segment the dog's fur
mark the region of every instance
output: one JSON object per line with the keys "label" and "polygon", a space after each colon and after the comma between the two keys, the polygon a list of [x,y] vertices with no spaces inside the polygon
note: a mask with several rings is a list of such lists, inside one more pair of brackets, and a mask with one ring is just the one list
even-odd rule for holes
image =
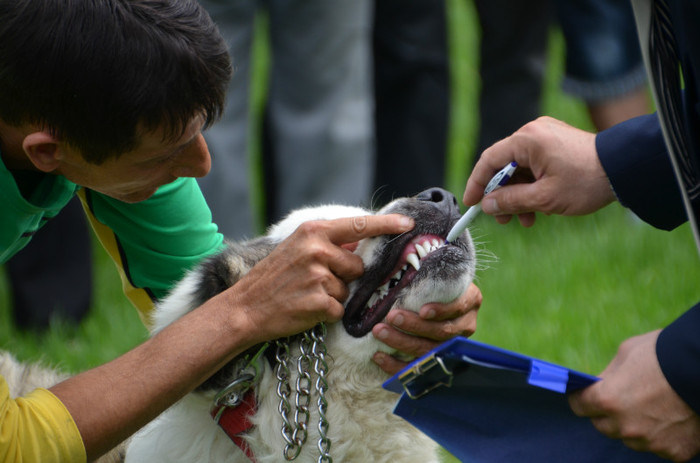
{"label": "dog's fur", "polygon": [[[329,361],[327,400],[331,457],[337,462],[439,462],[438,446],[426,436],[391,412],[398,396],[380,388],[387,375],[370,360],[376,350],[392,351],[372,337],[371,329],[395,305],[415,311],[428,302],[450,302],[462,294],[473,279],[475,267],[474,245],[467,231],[453,243],[432,250],[420,260],[420,270],[416,273],[411,267],[386,297],[368,311],[365,307],[377,288],[382,285],[406,263],[406,253],[416,251],[415,243],[436,240],[440,245],[460,214],[454,197],[442,189],[430,189],[415,197],[395,200],[377,214],[399,213],[413,217],[417,223],[413,231],[399,236],[383,236],[362,240],[355,251],[363,260],[365,271],[363,276],[351,284],[343,322],[329,325],[326,339]],[[233,380],[236,364],[235,360],[195,391],[187,396],[134,436],[127,452],[127,462],[248,462],[249,458],[224,434],[209,414],[215,393]],[[237,281],[304,221],[372,214],[364,209],[344,206],[322,206],[298,210],[270,229],[264,237],[241,243],[229,243],[226,250],[210,259],[190,273],[158,307],[155,314],[155,332]],[[284,440],[281,435],[282,420],[278,411],[277,380],[269,362],[264,362],[263,380],[254,388],[259,408],[252,419],[255,426],[245,437],[258,463],[283,461]],[[308,440],[297,461],[315,461],[318,457],[318,412],[312,405]],[[299,352],[297,339],[290,346],[290,352]],[[296,377],[293,373],[290,383],[294,386]]]}
{"label": "dog's fur", "polygon": [[[0,374],[8,384],[10,395],[13,398],[25,395],[37,388],[48,388],[68,378],[70,375],[53,368],[51,368],[39,363],[26,363],[20,362],[12,355],[8,352],[0,351]],[[95,461],[95,463],[116,463],[123,462],[126,446],[125,442]]]}

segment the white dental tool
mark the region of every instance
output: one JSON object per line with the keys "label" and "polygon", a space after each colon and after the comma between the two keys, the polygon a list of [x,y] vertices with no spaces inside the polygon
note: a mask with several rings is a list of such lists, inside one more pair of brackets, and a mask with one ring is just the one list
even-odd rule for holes
{"label": "white dental tool", "polygon": [[[464,215],[457,221],[448,234],[446,238],[447,243],[451,242],[459,237],[466,229],[471,222],[478,214],[481,210],[480,203],[470,207]],[[487,185],[484,191],[484,196],[506,184],[511,178],[517,167],[517,163],[513,161],[498,172],[494,176]]]}

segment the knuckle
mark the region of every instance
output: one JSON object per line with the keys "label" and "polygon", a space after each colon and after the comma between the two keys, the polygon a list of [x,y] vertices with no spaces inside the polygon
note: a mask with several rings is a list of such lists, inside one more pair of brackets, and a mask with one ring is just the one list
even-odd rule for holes
{"label": "knuckle", "polygon": [[319,221],[308,221],[299,225],[297,229],[297,233],[305,237],[309,237],[314,236],[321,232],[324,228],[323,222]]}
{"label": "knuckle", "polygon": [[550,213],[556,211],[557,205],[558,195],[552,195],[549,189],[542,188],[538,189],[533,190],[531,199],[533,204],[533,209],[541,211],[545,213]]}
{"label": "knuckle", "polygon": [[[329,248],[319,241],[313,240],[305,245],[305,251],[309,257],[312,261],[323,262],[327,262],[330,255]],[[320,267],[317,271],[322,271],[326,267]]]}
{"label": "knuckle", "polygon": [[477,328],[477,322],[475,317],[473,318],[472,318],[470,322],[465,328],[460,335],[469,336],[473,335],[476,332]]}
{"label": "knuckle", "polygon": [[361,258],[354,254],[347,254],[345,261],[348,273],[351,278],[355,278],[361,276],[364,272],[364,264]]}
{"label": "knuckle", "polygon": [[447,338],[451,338],[462,333],[462,330],[460,326],[452,320],[448,320],[443,323],[442,332],[443,337]]}
{"label": "knuckle", "polygon": [[625,421],[619,424],[619,435],[621,439],[628,439],[639,440],[643,438],[644,436],[638,424],[630,421]]}
{"label": "knuckle", "polygon": [[325,290],[326,289],[331,287],[332,283],[335,278],[333,276],[325,267],[318,265],[313,268],[309,275],[309,281],[313,282],[313,284]]}
{"label": "knuckle", "polygon": [[358,217],[353,217],[351,222],[352,226],[354,232],[360,234],[366,230],[368,226],[368,218],[365,216],[356,216]]}
{"label": "knuckle", "polygon": [[611,397],[605,394],[598,394],[594,399],[598,408],[606,415],[613,415],[617,413],[618,409],[617,402]]}
{"label": "knuckle", "polygon": [[483,295],[480,290],[479,291],[477,287],[473,296],[472,303],[472,308],[477,309],[481,308],[483,301]]}

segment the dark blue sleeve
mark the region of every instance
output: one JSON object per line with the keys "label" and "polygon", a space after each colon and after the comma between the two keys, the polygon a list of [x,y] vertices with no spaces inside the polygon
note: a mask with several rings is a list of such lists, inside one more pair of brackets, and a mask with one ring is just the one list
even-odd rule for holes
{"label": "dark blue sleeve", "polygon": [[687,219],[682,198],[665,145],[659,122],[655,114],[631,119],[601,132],[596,136],[596,147],[599,158],[620,203],[631,210],[644,221],[657,228],[670,230],[684,223]]}
{"label": "dark blue sleeve", "polygon": [[[619,201],[648,223],[658,228],[670,230],[684,223],[687,219],[679,187],[664,142],[658,119],[655,114],[632,119],[599,133],[595,139],[599,158]],[[665,377],[674,390],[695,412],[700,413],[700,330],[700,303],[673,322],[661,332],[656,345],[657,357]]]}
{"label": "dark blue sleeve", "polygon": [[667,380],[674,390],[696,413],[700,414],[700,302],[673,322],[661,332],[657,341],[656,350],[658,361]]}

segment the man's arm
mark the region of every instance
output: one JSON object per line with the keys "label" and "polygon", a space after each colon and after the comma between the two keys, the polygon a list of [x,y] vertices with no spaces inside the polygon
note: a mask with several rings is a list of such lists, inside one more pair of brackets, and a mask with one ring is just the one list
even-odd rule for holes
{"label": "man's arm", "polygon": [[626,121],[599,133],[596,137],[596,148],[598,156],[617,198],[622,205],[629,208],[643,220],[655,227],[668,230],[675,228],[687,220],[680,191],[664,141],[658,118],[655,113]]}
{"label": "man's arm", "polygon": [[50,389],[64,404],[73,418],[82,436],[88,459],[92,459],[116,445],[202,382],[235,356],[255,344],[301,332],[321,322],[339,320],[344,312],[342,302],[348,294],[347,283],[363,273],[362,259],[340,246],[369,236],[404,233],[413,227],[412,219],[396,215],[382,215],[304,223],[235,285],[175,322],[141,345],[113,361],[64,381]]}

